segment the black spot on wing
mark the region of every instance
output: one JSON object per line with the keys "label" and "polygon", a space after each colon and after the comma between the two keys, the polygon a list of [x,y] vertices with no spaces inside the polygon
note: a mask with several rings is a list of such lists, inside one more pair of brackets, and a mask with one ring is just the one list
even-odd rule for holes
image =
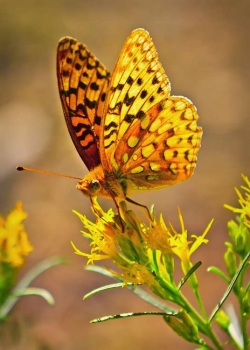
{"label": "black spot on wing", "polygon": [[136,118],[138,119],[142,119],[145,115],[145,113],[141,110],[136,114]]}
{"label": "black spot on wing", "polygon": [[70,73],[69,70],[63,70],[62,72],[62,76],[65,77],[69,77]]}
{"label": "black spot on wing", "polygon": [[[80,133],[80,131],[84,129],[85,131],[81,134],[80,138],[79,136],[76,136],[80,139],[83,139],[82,135],[86,135],[91,134],[93,133],[90,125],[88,124],[83,123],[85,122],[80,123],[80,122],[75,126],[73,126],[74,129],[76,133]],[[84,119],[83,120],[84,122]]]}
{"label": "black spot on wing", "polygon": [[100,126],[101,122],[101,117],[96,115],[94,120],[94,124],[96,124]]}
{"label": "black spot on wing", "polygon": [[126,106],[130,106],[134,101],[135,100],[135,96],[129,97],[128,94],[128,92],[125,97],[124,101],[126,105]]}
{"label": "black spot on wing", "polygon": [[153,86],[154,85],[159,83],[159,81],[155,75],[152,81]]}
{"label": "black spot on wing", "polygon": [[116,123],[113,121],[111,122],[107,125],[105,125],[104,130],[106,131],[113,127],[113,128],[117,128],[118,127],[117,123]]}
{"label": "black spot on wing", "polygon": [[86,96],[85,98],[85,105],[90,109],[95,109],[97,105],[97,101],[94,100],[94,101],[89,100]]}
{"label": "black spot on wing", "polygon": [[142,78],[138,78],[137,81],[137,83],[139,86],[142,85],[143,81]]}
{"label": "black spot on wing", "polygon": [[95,82],[92,82],[90,85],[90,89],[96,91],[100,90],[99,89],[99,85]]}
{"label": "black spot on wing", "polygon": [[126,122],[130,124],[130,122],[131,124],[134,119],[136,117],[132,114],[127,114],[124,119]]}
{"label": "black spot on wing", "polygon": [[87,115],[87,110],[85,105],[81,103],[77,105],[77,109],[76,110],[77,112],[81,111],[82,113],[80,114]]}
{"label": "black spot on wing", "polygon": [[102,93],[101,96],[101,101],[104,102],[106,98],[106,93]]}
{"label": "black spot on wing", "polygon": [[81,81],[79,81],[79,86],[78,84],[79,88],[81,88],[82,90],[86,90],[87,89],[87,85]]}
{"label": "black spot on wing", "polygon": [[76,88],[70,88],[69,90],[69,94],[77,95],[78,89]]}
{"label": "black spot on wing", "polygon": [[104,139],[107,140],[114,134],[117,134],[117,130],[115,129],[114,129],[110,131],[110,133],[104,136]]}
{"label": "black spot on wing", "polygon": [[75,64],[75,68],[78,72],[79,71],[82,69],[82,66],[78,63]]}
{"label": "black spot on wing", "polygon": [[116,88],[116,89],[121,90],[123,90],[124,84],[118,84]]}
{"label": "black spot on wing", "polygon": [[149,93],[145,90],[143,90],[140,95],[140,96],[143,100],[147,95]]}
{"label": "black spot on wing", "polygon": [[134,80],[130,75],[127,79],[127,83],[130,85],[132,85],[134,81]]}
{"label": "black spot on wing", "polygon": [[109,144],[104,146],[105,149],[109,148],[111,145],[115,143],[115,142],[113,139]]}

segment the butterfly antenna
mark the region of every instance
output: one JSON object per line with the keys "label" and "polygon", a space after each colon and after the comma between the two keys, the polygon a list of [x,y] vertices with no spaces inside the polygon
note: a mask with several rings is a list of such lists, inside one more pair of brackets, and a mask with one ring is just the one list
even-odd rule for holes
{"label": "butterfly antenna", "polygon": [[41,170],[34,169],[20,166],[18,166],[15,168],[19,171],[28,171],[36,173],[40,173],[46,175],[61,177],[73,179],[78,180],[82,180],[81,178],[68,175],[52,172]]}

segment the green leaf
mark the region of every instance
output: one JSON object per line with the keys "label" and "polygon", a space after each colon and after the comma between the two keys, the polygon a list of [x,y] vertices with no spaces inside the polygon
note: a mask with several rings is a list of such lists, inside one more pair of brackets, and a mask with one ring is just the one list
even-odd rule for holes
{"label": "green leaf", "polygon": [[44,260],[36,265],[27,272],[23,277],[16,285],[11,294],[6,300],[2,306],[0,310],[0,319],[4,319],[19,299],[21,296],[28,295],[38,295],[46,300],[50,305],[54,305],[54,300],[52,295],[47,291],[43,289],[35,288],[28,288],[31,282],[42,273],[46,271],[50,268],[59,265],[68,263],[68,260],[62,257],[53,257]]}
{"label": "green leaf", "polygon": [[218,268],[214,266],[212,266],[207,269],[208,272],[212,272],[216,274],[220,277],[228,284],[230,283],[230,279]]}
{"label": "green leaf", "polygon": [[117,284],[112,284],[100,287],[95,289],[88,293],[84,295],[83,300],[84,300],[94,295],[102,292],[108,290],[119,288],[123,287],[123,284],[121,283],[115,283]]}
{"label": "green leaf", "polygon": [[[169,307],[158,299],[156,298],[139,287],[138,286],[136,287],[132,284],[126,284],[126,287],[131,290],[131,291],[150,304],[165,312],[175,313],[177,311],[174,309]],[[114,276],[106,269],[99,266],[91,265],[90,265],[86,267],[86,271],[91,271],[95,272],[100,273],[113,279],[120,281],[120,283],[108,285],[103,287],[98,288],[88,293],[84,296],[84,300],[91,296],[100,292],[116,288],[119,288],[124,287],[123,281],[120,279]]]}
{"label": "green leaf", "polygon": [[193,273],[202,265],[202,262],[200,261],[198,262],[194,265],[192,267],[188,272],[184,278],[182,278],[178,286],[178,289],[181,289],[182,287]]}
{"label": "green leaf", "polygon": [[242,272],[244,268],[246,263],[247,263],[250,256],[250,252],[249,252],[244,259],[242,263],[236,273],[228,287],[222,298],[213,311],[209,319],[209,321],[210,323],[215,316],[218,311],[222,306],[225,301],[231,292],[238,278]]}
{"label": "green leaf", "polygon": [[91,323],[98,323],[116,319],[120,319],[133,317],[144,316],[172,316],[175,314],[171,313],[153,312],[149,312],[145,311],[147,312],[128,313],[124,313],[115,315],[112,315],[106,316],[92,320]]}

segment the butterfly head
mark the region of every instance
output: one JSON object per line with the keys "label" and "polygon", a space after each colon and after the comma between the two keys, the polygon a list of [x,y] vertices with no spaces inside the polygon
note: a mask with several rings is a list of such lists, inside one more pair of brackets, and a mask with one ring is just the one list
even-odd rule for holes
{"label": "butterfly head", "polygon": [[87,180],[83,179],[78,182],[77,189],[79,189],[85,195],[89,197],[95,196],[99,195],[99,193],[101,189],[101,185],[98,179]]}
{"label": "butterfly head", "polygon": [[126,192],[121,180],[117,176],[117,174],[111,173],[104,175],[102,166],[101,165],[91,170],[88,174],[86,174],[84,178],[79,181],[76,187],[85,195],[89,197],[93,197],[97,196],[109,199],[115,198],[120,198],[120,200],[125,198],[127,192]]}

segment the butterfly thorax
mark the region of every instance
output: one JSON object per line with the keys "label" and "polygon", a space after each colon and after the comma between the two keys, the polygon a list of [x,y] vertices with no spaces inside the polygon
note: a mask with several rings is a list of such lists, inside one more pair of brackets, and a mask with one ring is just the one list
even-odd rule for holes
{"label": "butterfly thorax", "polygon": [[122,200],[126,198],[127,192],[127,182],[126,178],[123,174],[119,174],[115,172],[110,173],[106,172],[104,173],[103,167],[100,165],[90,171],[83,179],[78,182],[77,188],[85,195],[89,197],[99,196],[110,199],[115,198]]}

